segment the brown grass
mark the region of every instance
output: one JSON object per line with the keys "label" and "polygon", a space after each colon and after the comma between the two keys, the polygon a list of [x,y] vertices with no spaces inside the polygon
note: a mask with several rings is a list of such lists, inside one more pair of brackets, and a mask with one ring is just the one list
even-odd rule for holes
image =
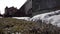
{"label": "brown grass", "polygon": [[57,27],[50,24],[40,23],[33,22],[22,20],[15,19],[9,18],[0,18],[0,34],[4,33],[5,34],[5,31],[6,33],[9,29],[10,32],[21,32],[23,34],[60,34],[60,29]]}

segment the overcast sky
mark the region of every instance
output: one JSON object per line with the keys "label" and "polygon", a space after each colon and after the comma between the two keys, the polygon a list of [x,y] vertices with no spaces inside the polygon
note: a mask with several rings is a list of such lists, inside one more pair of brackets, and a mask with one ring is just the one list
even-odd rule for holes
{"label": "overcast sky", "polygon": [[4,10],[6,6],[10,7],[13,6],[18,8],[18,9],[28,0],[0,0],[0,13],[3,14],[4,14]]}

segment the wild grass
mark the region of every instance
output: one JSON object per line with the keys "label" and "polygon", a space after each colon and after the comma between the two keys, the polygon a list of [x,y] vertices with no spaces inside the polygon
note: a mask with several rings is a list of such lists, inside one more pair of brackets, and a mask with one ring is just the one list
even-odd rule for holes
{"label": "wild grass", "polygon": [[60,28],[52,25],[51,24],[47,24],[39,22],[40,23],[33,22],[22,20],[15,19],[11,18],[0,18],[0,34],[3,34],[1,33],[6,34],[4,33],[9,31],[10,33],[15,32],[21,32],[21,34],[60,34]]}

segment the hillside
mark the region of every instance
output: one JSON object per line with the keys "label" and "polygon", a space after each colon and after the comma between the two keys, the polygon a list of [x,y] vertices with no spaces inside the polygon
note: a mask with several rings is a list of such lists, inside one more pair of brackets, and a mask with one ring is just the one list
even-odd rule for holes
{"label": "hillside", "polygon": [[18,33],[25,34],[60,34],[60,29],[57,27],[50,24],[40,23],[31,22],[23,20],[14,19],[10,18],[0,18],[0,34],[10,34],[18,32]]}

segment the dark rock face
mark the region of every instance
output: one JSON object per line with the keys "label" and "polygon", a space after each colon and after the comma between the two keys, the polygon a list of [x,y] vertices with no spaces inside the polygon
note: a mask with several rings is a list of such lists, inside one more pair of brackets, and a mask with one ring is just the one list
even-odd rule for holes
{"label": "dark rock face", "polygon": [[60,3],[59,5],[60,1],[60,0],[32,0],[32,5],[33,9],[32,7],[33,10],[32,10],[34,14],[37,14],[40,13],[38,14],[50,12],[56,10],[60,9]]}
{"label": "dark rock face", "polygon": [[29,0],[19,9],[12,7],[8,8],[8,7],[5,8],[5,12],[4,16],[9,17],[30,17],[32,14],[32,2],[33,1]]}
{"label": "dark rock face", "polygon": [[4,16],[9,17],[15,16],[16,11],[17,13],[17,8],[11,7],[9,8],[7,7],[5,8],[5,12]]}
{"label": "dark rock face", "polygon": [[58,2],[56,1],[58,0],[33,0],[32,4],[33,3],[32,7],[33,5],[33,10],[35,8],[36,10],[40,9],[39,10],[43,9],[47,9],[56,7]]}
{"label": "dark rock face", "polygon": [[1,18],[3,15],[0,14]]}
{"label": "dark rock face", "polygon": [[60,3],[59,5],[60,1],[60,0],[27,0],[27,2],[19,9],[12,7],[8,8],[7,6],[5,9],[5,15],[7,16],[20,17],[25,17],[23,16],[27,17],[25,16],[29,17],[33,16],[37,14],[45,13],[53,11],[58,10],[60,9]]}

